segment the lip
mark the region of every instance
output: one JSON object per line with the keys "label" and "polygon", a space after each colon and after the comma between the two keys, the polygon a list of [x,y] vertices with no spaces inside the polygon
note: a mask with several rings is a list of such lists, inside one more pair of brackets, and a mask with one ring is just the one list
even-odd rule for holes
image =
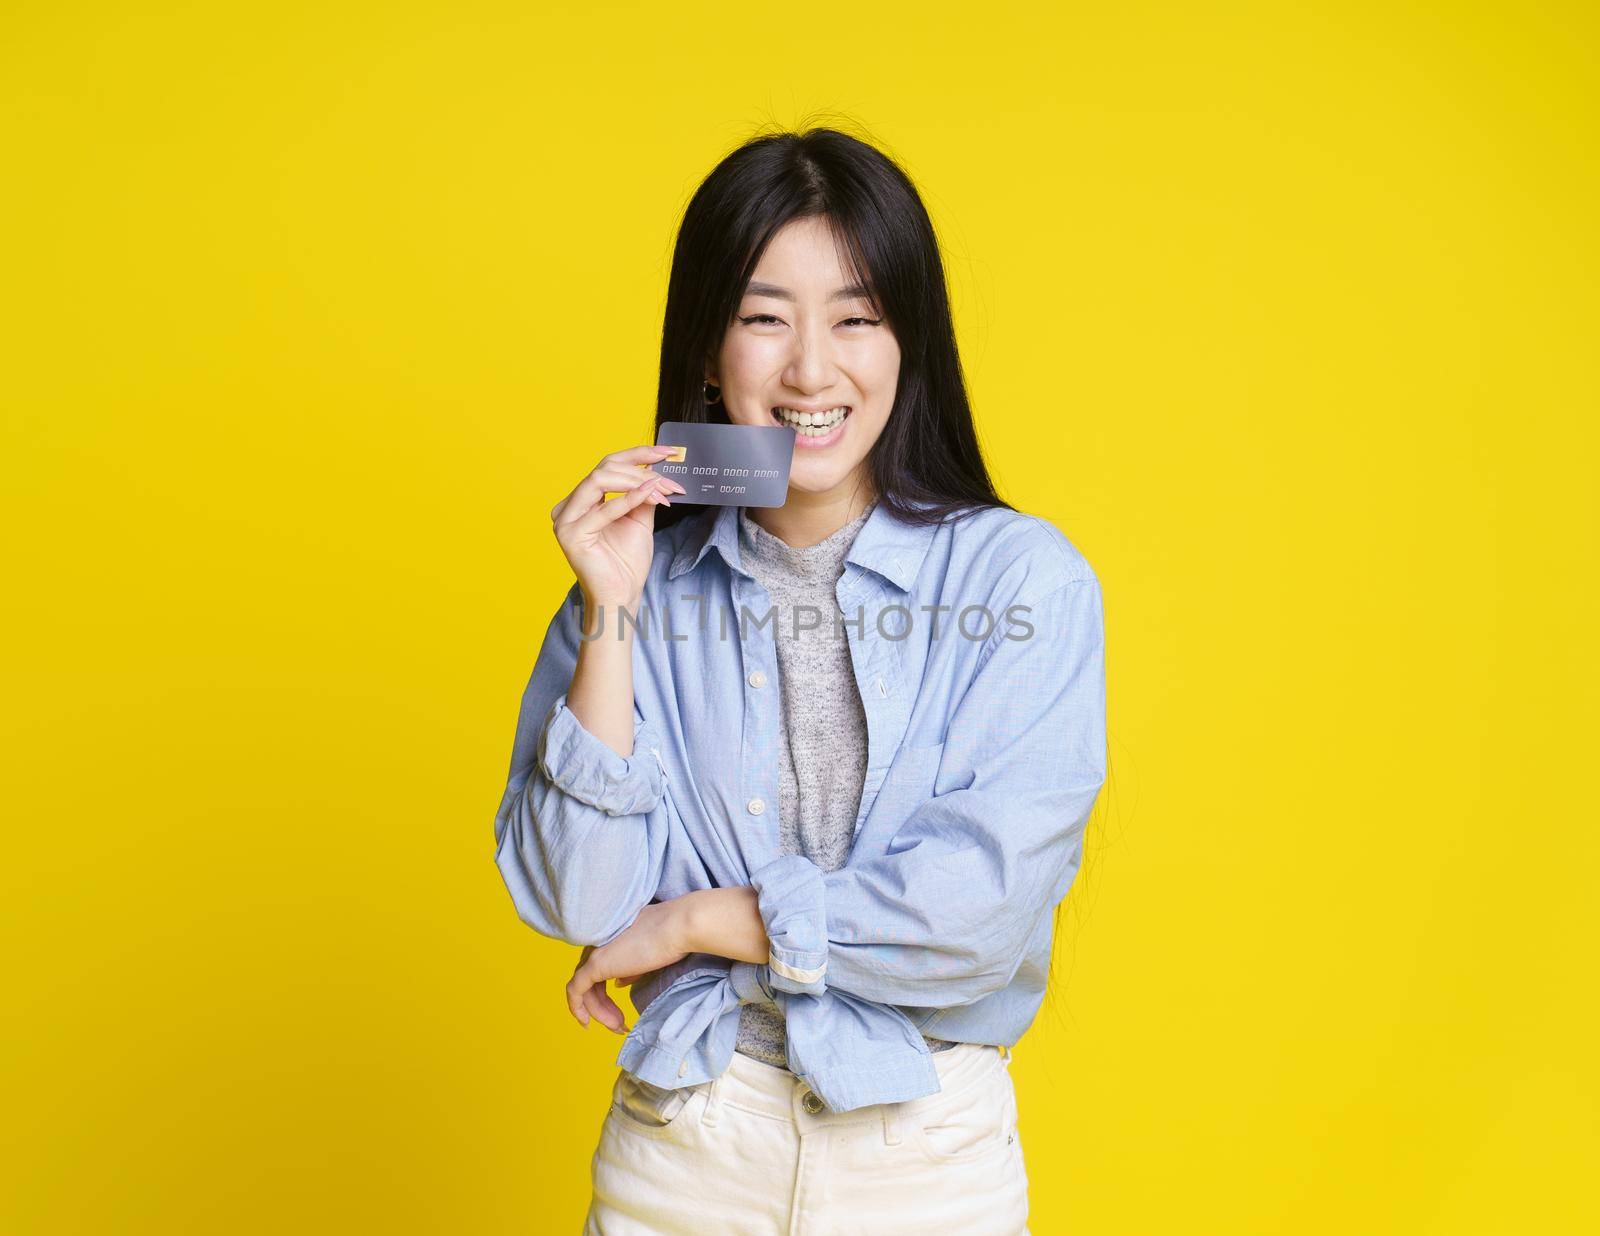
{"label": "lip", "polygon": [[[831,404],[826,407],[818,408],[796,407],[792,405],[781,405],[797,411],[824,412],[839,406],[845,406],[850,409],[835,428],[822,437],[808,436],[795,432],[795,451],[828,449],[841,440],[855,410],[852,405]],[[774,423],[786,428],[794,428],[786,424],[769,409],[769,415]]]}

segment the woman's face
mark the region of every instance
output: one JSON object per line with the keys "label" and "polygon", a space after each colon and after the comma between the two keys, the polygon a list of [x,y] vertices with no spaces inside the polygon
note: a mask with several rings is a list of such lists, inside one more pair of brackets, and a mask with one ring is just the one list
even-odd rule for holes
{"label": "woman's face", "polygon": [[707,378],[720,387],[729,420],[735,424],[794,427],[797,433],[789,488],[822,496],[842,486],[853,486],[867,454],[884,427],[895,399],[900,362],[900,347],[886,321],[880,321],[847,274],[825,220],[813,217],[791,221],[774,236],[761,258],[724,337],[716,368]]}

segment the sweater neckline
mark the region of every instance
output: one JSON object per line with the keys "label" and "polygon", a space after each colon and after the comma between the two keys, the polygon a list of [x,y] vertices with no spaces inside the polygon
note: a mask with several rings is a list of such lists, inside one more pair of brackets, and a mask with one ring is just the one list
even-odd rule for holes
{"label": "sweater neckline", "polygon": [[816,544],[802,547],[791,546],[755,522],[744,507],[739,508],[740,552],[758,563],[800,575],[811,576],[832,570],[835,576],[852,542],[870,515],[876,503],[876,498],[862,513]]}

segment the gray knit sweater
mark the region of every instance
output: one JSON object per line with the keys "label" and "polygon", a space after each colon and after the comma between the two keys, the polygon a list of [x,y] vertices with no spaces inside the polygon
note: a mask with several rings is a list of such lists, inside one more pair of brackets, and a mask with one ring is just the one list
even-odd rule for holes
{"label": "gray knit sweater", "polygon": [[[767,589],[776,619],[773,626],[780,681],[779,748],[780,779],[779,848],[782,854],[803,854],[825,873],[842,867],[851,851],[867,760],[866,718],[856,683],[847,636],[834,630],[839,608],[835,591],[848,549],[873,508],[868,509],[815,546],[792,547],[754,522],[742,507],[739,512],[739,551],[742,564]],[[788,1068],[783,1013],[767,1004],[744,1004],[740,1012],[735,1050],[779,1067]],[[953,1047],[956,1043],[924,1037],[931,1051]]]}

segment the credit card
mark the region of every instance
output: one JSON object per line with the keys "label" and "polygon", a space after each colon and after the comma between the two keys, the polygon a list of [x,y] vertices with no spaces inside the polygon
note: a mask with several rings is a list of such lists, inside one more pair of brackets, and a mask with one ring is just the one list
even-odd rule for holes
{"label": "credit card", "polygon": [[688,491],[685,495],[671,494],[673,503],[774,508],[784,506],[797,433],[786,427],[664,422],[660,427],[655,444],[679,446],[679,453],[651,465],[651,470],[674,479]]}

